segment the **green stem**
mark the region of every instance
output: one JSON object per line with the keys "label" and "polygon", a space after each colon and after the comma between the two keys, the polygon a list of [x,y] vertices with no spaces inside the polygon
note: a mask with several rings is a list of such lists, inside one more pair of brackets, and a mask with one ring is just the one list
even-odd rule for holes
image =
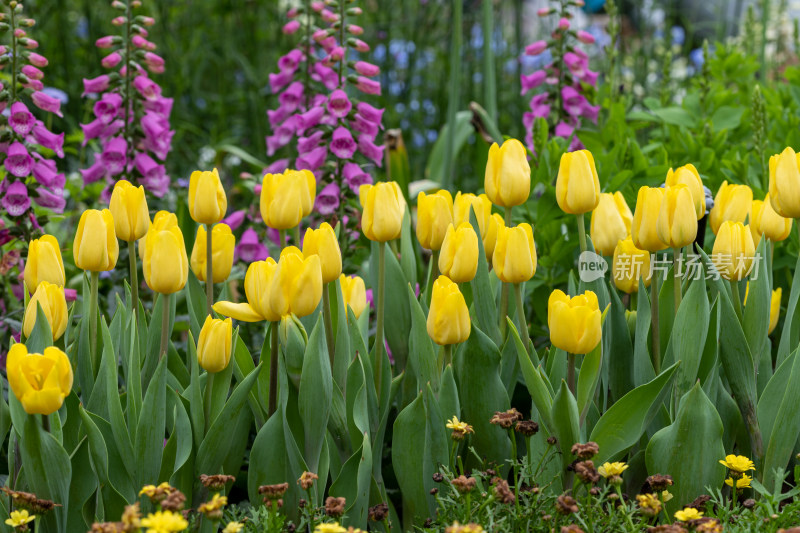
{"label": "green stem", "polygon": [[50,432],[50,426],[49,415],[42,414],[41,416],[42,422],[42,426],[45,432]]}
{"label": "green stem", "polygon": [[294,241],[294,245],[298,247],[298,248],[301,247],[300,230],[299,224],[298,226],[296,226],[292,229],[292,233]]}
{"label": "green stem", "polygon": [[515,301],[516,303],[520,331],[519,332],[525,347],[526,352],[529,352],[530,338],[523,306],[522,287],[522,283],[514,284]]}
{"label": "green stem", "polygon": [[621,489],[619,484],[615,484],[616,492],[619,498],[620,505],[620,509],[625,515],[626,521],[628,525],[630,531],[637,531],[633,524],[622,494]]}
{"label": "green stem", "polygon": [[454,183],[455,153],[455,143],[456,131],[455,124],[456,114],[459,108],[461,81],[460,67],[461,63],[462,33],[462,20],[463,4],[462,0],[453,0],[450,24],[451,32],[451,41],[449,61],[449,86],[448,105],[446,113],[448,127],[445,146],[445,156],[444,175],[442,181],[443,187],[447,188],[450,184]]}
{"label": "green stem", "polygon": [[10,9],[10,24],[12,47],[12,67],[10,85],[11,83],[11,101],[12,103],[16,101],[17,82],[17,39],[13,32],[16,28],[15,19],[15,9]]}
{"label": "green stem", "polygon": [[330,283],[326,283],[323,288],[323,315],[326,338],[331,370],[333,370],[335,353],[335,344],[332,321],[331,304],[329,291],[331,287]]}
{"label": "green stem", "polygon": [[[132,44],[132,26],[133,22],[132,7],[132,1],[127,1],[126,24],[125,61],[125,72],[124,123],[124,130],[123,135],[126,142],[126,157],[128,161],[132,161],[133,145],[130,115],[133,106],[132,91],[132,70],[131,66]],[[126,178],[131,178],[129,177],[126,164],[125,173]]]}
{"label": "green stem", "polygon": [[99,272],[92,271],[90,281],[89,323],[90,345],[90,349],[93,371],[97,371],[99,367],[97,348],[97,326],[98,304],[98,294]]}
{"label": "green stem", "polygon": [[278,348],[278,328],[279,322],[275,321],[276,322],[270,322],[270,363],[269,386],[268,415],[271,417],[276,410],[277,390]]}
{"label": "green stem", "polygon": [[170,335],[170,294],[162,294],[163,301],[162,310],[161,340],[159,354],[159,360],[167,354]]}
{"label": "green stem", "polygon": [[[652,359],[654,370],[657,376],[660,372],[660,358],[661,360],[660,347],[659,316],[659,303],[658,299],[659,287],[659,283],[658,272],[654,270],[651,282],[651,319],[652,341]],[[655,260],[655,254],[653,254],[653,260]]]}
{"label": "green stem", "polygon": [[568,362],[567,375],[567,382],[569,390],[570,390],[574,396],[576,392],[575,385],[575,354],[567,353]]}
{"label": "green stem", "polygon": [[[508,311],[509,285],[503,282],[501,289],[499,324],[501,338],[505,338],[507,323],[506,319]],[[512,207],[508,206],[505,209],[504,223],[506,227],[510,227],[512,222]]]}
{"label": "green stem", "polygon": [[443,362],[441,371],[443,371],[448,365],[452,364],[452,345],[448,344],[443,346]]}
{"label": "green stem", "polygon": [[519,483],[518,460],[517,445],[515,432],[513,428],[509,428],[509,435],[511,440],[512,454],[512,464],[514,488],[515,502],[516,516],[519,516]]}
{"label": "green stem", "polygon": [[283,230],[279,230],[279,248],[282,250],[285,244],[285,231]]}
{"label": "green stem", "polygon": [[374,353],[375,353],[374,368],[376,389],[379,399],[382,380],[382,356],[384,341],[384,309],[385,303],[384,299],[385,291],[385,252],[386,242],[379,242],[379,249],[378,278],[378,291],[376,303],[377,311],[376,333]]}
{"label": "green stem", "polygon": [[742,317],[742,307],[739,288],[739,281],[730,281],[734,308],[738,318],[741,323]]}
{"label": "green stem", "polygon": [[206,281],[205,279],[206,291],[207,315],[211,316],[214,298],[213,283],[213,248],[212,237],[213,233],[211,224],[206,224],[207,241],[206,244]]}
{"label": "green stem", "polygon": [[215,373],[207,372],[207,376],[204,399],[204,409],[205,429],[206,435],[210,429],[211,423],[211,405],[212,399],[213,385]]}
{"label": "green stem", "polygon": [[679,270],[679,261],[682,252],[680,248],[673,248],[673,264],[674,286],[674,312],[676,316],[682,299],[682,282]]}
{"label": "green stem", "polygon": [[438,263],[439,256],[440,252],[437,250],[433,250],[432,253],[430,263],[430,276],[427,283],[426,288],[426,293],[425,298],[426,304],[429,308],[431,302],[432,296],[433,285],[440,274]]}
{"label": "green stem", "polygon": [[584,217],[584,213],[580,213],[576,215],[577,220],[578,234],[579,242],[581,253],[587,251],[587,245],[585,228]]}
{"label": "green stem", "polygon": [[136,327],[138,331],[139,317],[139,292],[138,271],[135,248],[135,241],[128,241],[130,277],[131,281],[131,293],[133,310],[136,322]]}

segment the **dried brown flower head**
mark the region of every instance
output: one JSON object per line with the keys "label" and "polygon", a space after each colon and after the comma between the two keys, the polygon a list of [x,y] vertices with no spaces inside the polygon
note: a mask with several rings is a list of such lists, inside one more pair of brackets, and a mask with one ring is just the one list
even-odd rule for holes
{"label": "dried brown flower head", "polygon": [[695,532],[702,533],[722,533],[723,529],[722,525],[719,520],[709,517],[704,517],[689,521],[690,526]]}
{"label": "dried brown flower head", "polygon": [[126,506],[121,518],[124,532],[134,532],[139,530],[140,526],[140,521],[141,515],[139,502],[135,502],[134,504]]}
{"label": "dried brown flower head", "polygon": [[346,499],[343,497],[337,497],[329,496],[325,501],[325,514],[333,518],[341,517],[344,513],[346,504]]}
{"label": "dried brown flower head", "polygon": [[556,437],[552,436],[551,436],[547,438],[546,441],[548,445],[552,446],[556,445],[558,441]]}
{"label": "dried brown flower head", "polygon": [[389,508],[387,503],[380,503],[368,509],[368,520],[375,522],[382,522],[388,517],[389,513]]}
{"label": "dried brown flower head", "polygon": [[512,427],[515,422],[522,420],[522,414],[514,408],[512,408],[504,412],[495,412],[490,421],[491,424],[500,426],[504,429],[508,429]]}
{"label": "dried brown flower head", "polygon": [[104,522],[100,523],[96,523],[92,524],[91,528],[90,533],[122,533],[125,531],[121,522]]}
{"label": "dried brown flower head", "polygon": [[515,428],[516,432],[526,437],[530,437],[534,435],[538,432],[539,428],[538,423],[532,420],[521,420],[516,423]]}
{"label": "dried brown flower head", "polygon": [[460,494],[465,494],[471,492],[476,486],[476,479],[471,477],[467,477],[462,475],[450,481],[452,484]]}
{"label": "dried brown flower head", "polygon": [[10,497],[13,501],[15,506],[19,509],[25,509],[36,515],[43,515],[61,504],[56,504],[52,501],[38,498],[35,494],[21,491],[15,491],[5,487],[0,487],[0,489]]}
{"label": "dried brown flower head", "polygon": [[687,530],[678,524],[665,524],[647,528],[647,533],[687,533]]}
{"label": "dried brown flower head", "polygon": [[578,505],[576,500],[571,496],[565,493],[561,495],[557,498],[556,505],[556,509],[560,514],[567,515],[578,512]]}
{"label": "dried brown flower head", "polygon": [[438,472],[436,474],[435,472],[432,476],[433,481],[437,483],[441,483],[444,479],[444,475]]}
{"label": "dried brown flower head", "polygon": [[318,479],[318,475],[314,473],[310,472],[304,472],[298,480],[298,482],[303,490],[308,490],[313,486],[314,481]]}
{"label": "dried brown flower head", "polygon": [[694,499],[690,504],[689,503],[686,507],[694,508],[700,511],[704,511],[707,503],[712,499],[709,495],[701,495]]}
{"label": "dried brown flower head", "polygon": [[572,525],[562,526],[561,529],[561,533],[584,533],[584,531],[579,527],[577,525],[571,524]]}
{"label": "dried brown flower head", "polygon": [[599,452],[599,447],[597,443],[593,442],[588,442],[586,443],[575,443],[571,448],[571,453],[580,459],[584,460],[591,459]]}
{"label": "dried brown flower head", "polygon": [[502,503],[510,504],[515,502],[515,495],[510,489],[507,481],[498,477],[492,478],[493,490],[496,499]]}
{"label": "dried brown flower head", "polygon": [[592,496],[598,496],[601,492],[599,488],[597,487],[592,487],[589,492]]}
{"label": "dried brown flower head", "polygon": [[599,481],[600,476],[596,469],[592,460],[586,460],[575,463],[573,468],[577,477],[585,484],[593,484]]}
{"label": "dried brown flower head", "polygon": [[660,492],[667,489],[668,487],[673,485],[673,478],[668,475],[655,474],[650,476],[646,478],[645,483],[648,488],[643,488],[643,492]]}
{"label": "dried brown flower head", "polygon": [[176,489],[169,494],[161,503],[162,510],[167,510],[175,512],[179,512],[183,510],[186,499],[185,495],[183,493]]}
{"label": "dried brown flower head", "polygon": [[217,492],[222,491],[227,484],[235,482],[236,477],[229,475],[209,475],[201,474],[199,478],[203,486],[213,492]]}
{"label": "dried brown flower head", "polygon": [[746,509],[753,509],[755,506],[756,502],[753,498],[749,498],[745,500],[742,504]]}
{"label": "dried brown flower head", "polygon": [[265,498],[265,500],[275,500],[281,498],[285,494],[288,489],[288,483],[279,483],[281,484],[263,485],[258,487],[258,493],[263,495]]}

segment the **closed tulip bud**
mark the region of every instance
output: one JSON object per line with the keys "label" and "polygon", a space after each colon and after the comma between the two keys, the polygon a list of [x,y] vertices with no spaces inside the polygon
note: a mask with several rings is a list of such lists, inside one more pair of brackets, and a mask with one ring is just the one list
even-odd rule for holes
{"label": "closed tulip bud", "polygon": [[391,182],[379,182],[373,185],[366,184],[361,186],[359,190],[359,198],[363,210],[361,224],[364,235],[371,241],[384,242],[399,238],[401,234],[402,224],[406,203],[400,188],[396,182]]}
{"label": "closed tulip bud", "polygon": [[449,345],[464,342],[470,337],[471,323],[468,309],[465,300],[456,283],[443,275],[437,278],[433,285],[431,304],[427,319],[427,331],[432,340],[438,345]]}
{"label": "closed tulip bud", "polygon": [[24,278],[29,294],[33,294],[41,282],[46,281],[59,286],[65,286],[65,272],[59,244],[54,236],[47,234],[39,238],[29,241],[28,255],[24,269]]}
{"label": "closed tulip bud", "polygon": [[353,310],[353,314],[358,319],[367,307],[366,292],[364,280],[358,276],[345,276],[343,273],[339,278],[345,305],[349,306]]}
{"label": "closed tulip bud", "polygon": [[271,228],[281,230],[289,229],[299,225],[302,218],[310,214],[314,204],[316,193],[316,178],[310,170],[287,170],[282,174],[265,174],[263,179],[260,200],[260,209],[262,217],[266,225]]}
{"label": "closed tulip bud", "polygon": [[548,302],[548,325],[550,332],[550,338],[552,345],[572,354],[585,354],[591,352],[601,340],[601,314],[596,294],[588,290],[583,294],[571,298],[560,290],[556,290],[551,293]]}
{"label": "closed tulip bud", "polygon": [[319,255],[312,255],[305,258],[300,250],[292,245],[283,249],[275,272],[270,291],[270,306],[275,313],[281,316],[292,314],[301,317],[309,315],[316,309],[322,296],[322,273]]}
{"label": "closed tulip bud", "polygon": [[731,281],[739,281],[749,274],[753,264],[755,249],[751,232],[748,227],[739,222],[727,220],[721,223],[713,248],[711,258],[720,275],[725,279]]}
{"label": "closed tulip bud", "polygon": [[473,279],[477,271],[478,255],[478,237],[470,223],[462,222],[456,229],[450,223],[447,230],[438,260],[438,266],[441,273],[457,283],[469,282]]}
{"label": "closed tulip bud", "polygon": [[273,311],[270,302],[270,293],[275,273],[277,269],[277,264],[273,258],[269,257],[265,260],[251,263],[247,270],[245,278],[245,292],[247,299],[247,303],[236,303],[225,301],[216,302],[213,307],[214,311],[221,315],[230,317],[245,322],[252,322],[265,321],[276,322],[281,320],[281,315]]}
{"label": "closed tulip bud", "polygon": [[787,147],[782,153],[771,156],[769,162],[769,191],[771,205],[777,213],[786,218],[800,218],[800,155],[796,154],[791,147]]}
{"label": "closed tulip bud", "polygon": [[25,311],[23,323],[23,332],[26,338],[30,337],[37,319],[37,308],[40,306],[49,324],[53,340],[56,340],[62,336],[66,329],[68,318],[68,310],[63,287],[42,280],[29,302]]}
{"label": "closed tulip bud", "polygon": [[770,319],[769,323],[768,334],[771,334],[775,329],[777,325],[780,313],[782,293],[782,289],[780,287],[772,291],[770,305]]}
{"label": "closed tulip bud", "polygon": [[167,229],[152,229],[148,232],[143,263],[144,278],[151,290],[163,294],[171,294],[180,290],[185,286],[188,275],[188,262],[183,235],[178,226],[172,226]]}
{"label": "closed tulip bud", "polygon": [[[230,227],[224,223],[220,223],[213,226],[212,231],[212,267],[213,283],[221,283],[227,279],[232,268],[235,244],[235,237],[232,233]],[[205,282],[207,266],[207,231],[203,225],[199,225],[196,238],[191,255],[191,268],[198,280]]]}
{"label": "closed tulip bud", "polygon": [[220,222],[225,216],[227,209],[227,198],[216,167],[211,171],[193,171],[190,177],[189,192],[189,212],[194,221],[201,224],[214,224]]}
{"label": "closed tulip bud", "polygon": [[600,195],[600,189],[599,180],[592,154],[587,150],[580,150],[572,152],[564,153],[561,158],[556,185],[556,198],[559,206],[566,214],[582,214],[593,210],[598,206]]}
{"label": "closed tulip bud", "polygon": [[651,260],[649,252],[636,248],[631,238],[628,237],[619,241],[614,251],[613,256],[612,270],[614,283],[617,288],[628,294],[638,292],[639,286],[639,280],[642,279],[646,288],[650,285],[651,277]]}
{"label": "closed tulip bud", "polygon": [[73,247],[73,254],[75,265],[80,269],[88,271],[109,271],[115,267],[119,251],[118,243],[115,232],[115,225],[112,213],[108,209],[100,210],[87,209],[82,213],[74,240]]}
{"label": "closed tulip bud", "polygon": [[61,350],[52,346],[44,349],[43,354],[29,353],[25,345],[19,343],[13,345],[7,355],[6,368],[7,376],[10,388],[23,407],[26,413],[48,415],[58,410],[62,406],[64,398],[70,393],[73,381],[73,374],[70,362],[66,354]]}
{"label": "closed tulip bud", "polygon": [[323,222],[318,229],[314,230],[309,227],[304,235],[302,250],[304,258],[313,255],[319,256],[322,272],[322,279],[323,283],[329,283],[335,281],[340,275],[342,271],[342,258],[337,237],[333,229],[329,223]]}
{"label": "closed tulip bud", "polygon": [[485,254],[487,261],[491,259],[496,245],[498,235],[501,229],[505,227],[504,218],[495,212],[489,219],[487,229],[483,236],[482,240]]}
{"label": "closed tulip bud", "polygon": [[530,169],[525,148],[521,142],[515,139],[508,139],[500,146],[496,143],[492,144],[489,151],[485,174],[484,188],[491,202],[498,206],[509,207],[526,203],[530,193]]}
{"label": "closed tulip bud", "polygon": [[224,319],[215,319],[210,316],[207,316],[199,336],[197,347],[197,355],[200,366],[208,372],[213,373],[219,372],[223,370],[228,366],[231,356],[232,332],[232,322],[230,318]]}
{"label": "closed tulip bud", "polygon": [[[167,229],[178,225],[176,214],[163,210],[158,212],[157,212],[149,226],[148,232],[152,230],[158,230]],[[141,260],[144,260],[146,246],[147,232],[146,234],[137,241],[138,250],[138,254]]]}
{"label": "closed tulip bud", "polygon": [[148,207],[143,186],[136,187],[126,180],[120,180],[115,185],[112,194],[109,207],[114,219],[116,237],[127,242],[138,240],[143,237],[149,230],[150,222]]}
{"label": "closed tulip bud", "polygon": [[[777,242],[785,240],[791,232],[792,222],[792,218],[785,218],[776,212],[773,207],[768,193],[760,207],[757,207],[757,201],[753,201],[750,217],[750,226],[755,228],[759,235],[765,235],[770,241]],[[757,244],[759,239],[756,239],[754,234],[754,244]]]}
{"label": "closed tulip bud", "polygon": [[696,168],[691,163],[678,168],[676,171],[670,168],[667,174],[666,181],[667,187],[679,184],[684,184],[689,187],[697,219],[701,219],[705,214],[706,210],[706,206],[705,193],[702,180]]}
{"label": "closed tulip bud", "polygon": [[486,194],[476,195],[469,193],[464,193],[458,192],[455,197],[453,205],[453,223],[456,227],[465,222],[471,223],[470,214],[470,207],[474,211],[478,224],[482,240],[485,238],[490,225],[492,203]]}
{"label": "closed tulip bud", "polygon": [[453,200],[451,194],[443,189],[434,194],[428,195],[421,191],[417,198],[417,217],[416,234],[421,246],[429,250],[438,251],[441,247],[448,227],[453,221]]}
{"label": "closed tulip bud", "polygon": [[752,191],[749,186],[745,185],[728,184],[725,180],[720,187],[714,200],[714,205],[708,218],[712,229],[716,235],[723,221],[744,222],[752,205],[753,198]]}
{"label": "closed tulip bud", "polygon": [[499,279],[507,283],[517,284],[530,280],[535,273],[537,265],[537,257],[532,227],[525,222],[515,227],[499,227],[497,240],[492,259],[493,269]]}
{"label": "closed tulip bud", "polygon": [[764,201],[760,200],[753,200],[748,217],[750,222],[748,226],[749,226],[755,247],[758,246],[762,235],[759,230],[758,219],[764,206]]}
{"label": "closed tulip bud", "polygon": [[613,193],[601,193],[598,205],[592,212],[590,227],[590,232],[592,243],[597,252],[607,256],[612,254],[618,242],[630,233],[633,215],[620,191]]}
{"label": "closed tulip bud", "polygon": [[644,186],[639,189],[631,230],[632,241],[636,248],[653,253],[665,249],[668,245],[661,240],[658,234],[657,227],[664,195],[664,190],[660,188],[653,188]]}
{"label": "closed tulip bud", "polygon": [[681,248],[690,244],[695,240],[698,228],[695,208],[694,207],[692,194],[688,186],[684,184],[677,184],[666,188],[664,193],[659,216],[657,220],[657,232],[660,240],[672,248]]}

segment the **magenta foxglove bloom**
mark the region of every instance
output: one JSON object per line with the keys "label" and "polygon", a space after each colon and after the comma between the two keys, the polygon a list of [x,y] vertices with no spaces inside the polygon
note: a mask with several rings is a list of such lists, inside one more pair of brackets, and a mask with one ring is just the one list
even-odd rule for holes
{"label": "magenta foxglove bloom", "polygon": [[321,214],[325,216],[333,214],[339,206],[340,202],[340,188],[334,183],[329,183],[317,195],[315,203],[315,209]]}
{"label": "magenta foxglove bloom", "polygon": [[382,120],[382,116],[385,110],[376,108],[365,102],[359,102],[356,107],[359,114],[369,121],[377,124],[381,124]]}
{"label": "magenta foxglove bloom", "polygon": [[96,40],[95,45],[98,48],[102,49],[106,49],[110,48],[113,44],[114,40],[114,36],[108,35],[110,36],[105,36],[100,38]]}
{"label": "magenta foxglove bloom", "polygon": [[122,96],[117,93],[106,93],[94,104],[93,111],[96,117],[104,124],[108,124],[114,120],[119,112],[123,101]]}
{"label": "magenta foxglove bloom", "polygon": [[24,103],[17,101],[12,104],[10,108],[10,112],[8,120],[9,124],[13,131],[22,136],[25,136],[32,130],[36,120],[33,115],[28,109]]}
{"label": "magenta foxglove bloom", "polygon": [[582,81],[592,86],[596,86],[598,76],[598,72],[596,72],[586,69]]}
{"label": "magenta foxglove bloom", "polygon": [[63,146],[65,134],[63,132],[60,134],[54,134],[47,129],[42,121],[37,121],[32,129],[32,135],[37,143],[46,148],[54,151],[59,158],[63,158],[65,154],[64,153]]}
{"label": "magenta foxglove bloom", "polygon": [[345,182],[350,189],[356,194],[358,194],[360,186],[366,184],[372,184],[373,182],[372,177],[363,170],[360,165],[350,162],[344,164],[342,173]]}
{"label": "magenta foxglove bloom", "polygon": [[65,177],[63,173],[59,174],[55,165],[55,163],[50,160],[40,160],[33,165],[32,172],[33,176],[40,185],[51,188],[63,189],[65,182]]}
{"label": "magenta foxglove bloom", "polygon": [[297,127],[296,130],[298,134],[301,134],[307,130],[318,125],[322,119],[325,113],[325,109],[321,106],[316,106],[297,116],[296,123]]}
{"label": "magenta foxglove bloom", "polygon": [[333,133],[330,145],[330,151],[340,159],[350,159],[356,151],[357,146],[350,132],[347,128],[340,126]]}
{"label": "magenta foxglove bloom", "polygon": [[125,139],[121,137],[114,137],[106,143],[100,156],[101,161],[105,165],[108,175],[114,176],[120,173],[124,170],[127,160],[127,143]]}
{"label": "magenta foxglove bloom", "polygon": [[101,64],[105,68],[111,69],[118,65],[122,59],[120,54],[117,52],[113,52],[107,56],[102,59]]}
{"label": "magenta foxglove bloom", "polygon": [[317,147],[321,141],[324,134],[323,130],[317,130],[311,135],[307,137],[299,137],[297,145],[297,149],[299,153],[305,153],[310,151]]}
{"label": "magenta foxglove bloom", "polygon": [[63,196],[63,190],[59,189],[52,191],[45,187],[40,187],[37,191],[37,195],[34,199],[35,202],[42,207],[48,208],[57,213],[63,213],[66,203],[66,201]]}
{"label": "magenta foxglove bloom", "polygon": [[67,302],[72,302],[77,300],[77,290],[75,289],[71,289],[65,288],[64,291],[65,298]]}
{"label": "magenta foxglove bloom", "polygon": [[250,263],[257,261],[265,260],[270,255],[267,249],[259,240],[258,235],[254,229],[248,228],[243,233],[239,241],[234,250],[234,254],[235,260],[240,260],[246,263]]}
{"label": "magenta foxglove bloom", "polygon": [[380,68],[376,65],[363,61],[356,62],[354,67],[357,73],[363,76],[370,77],[376,76],[380,74]]}
{"label": "magenta foxglove bloom", "polygon": [[282,29],[282,32],[287,35],[293,34],[300,29],[300,21],[294,20],[285,24]]}
{"label": "magenta foxglove bloom", "polygon": [[315,171],[322,166],[327,155],[328,149],[324,146],[319,146],[306,153],[300,155],[296,161],[296,166],[298,170],[308,169],[307,170]]}
{"label": "magenta foxglove bloom", "polygon": [[40,80],[44,77],[44,73],[38,68],[32,65],[23,65],[21,68],[21,73],[28,77],[29,79],[34,80]]}
{"label": "magenta foxglove bloom", "polygon": [[27,83],[23,85],[24,88],[33,90],[34,91],[41,91],[45,88],[43,84],[40,80],[30,79]]}
{"label": "magenta foxglove bloom", "polygon": [[92,79],[83,79],[84,90],[82,96],[91,93],[100,93],[108,89],[110,81],[110,77],[107,75],[102,75]]}
{"label": "magenta foxglove bloom", "polygon": [[588,62],[588,58],[582,57],[575,53],[569,52],[564,55],[564,61],[571,73],[580,79],[585,73]]}
{"label": "magenta foxglove bloom", "polygon": [[350,124],[353,130],[361,133],[366,134],[374,138],[376,137],[379,131],[379,124],[370,121],[365,119],[360,113],[357,113],[354,118],[354,119]]}
{"label": "magenta foxglove bloom", "polygon": [[543,40],[539,40],[532,43],[528,45],[525,49],[525,54],[531,56],[536,56],[540,54],[546,50],[547,46],[547,42]]}
{"label": "magenta foxglove bloom", "polygon": [[95,161],[88,169],[79,169],[85,184],[93,183],[102,179],[105,177],[106,173],[105,167],[99,157],[96,157]]}
{"label": "magenta foxglove bloom", "polygon": [[347,31],[352,35],[359,36],[363,34],[364,33],[364,29],[360,26],[355,24],[351,24],[347,26]]}
{"label": "magenta foxglove bloom", "polygon": [[379,95],[381,94],[381,86],[379,82],[369,79],[363,76],[358,76],[356,83],[356,88],[362,92],[366,94]]}
{"label": "magenta foxglove bloom", "polygon": [[281,105],[285,106],[293,111],[301,104],[304,93],[304,88],[302,82],[293,82],[279,97],[279,101]]}
{"label": "magenta foxglove bloom", "polygon": [[570,28],[570,23],[568,19],[563,17],[559,20],[558,25],[558,29],[562,30],[566,30]]}
{"label": "magenta foxglove bloom", "polygon": [[272,163],[266,168],[264,173],[275,174],[279,174],[284,172],[288,168],[289,164],[289,159],[284,158],[276,160]]}
{"label": "magenta foxglove bloom", "polygon": [[352,105],[347,95],[343,90],[337,89],[332,92],[328,101],[327,108],[330,114],[338,118],[343,118],[348,114],[352,107]]}
{"label": "magenta foxglove bloom", "polygon": [[246,210],[237,210],[232,213],[223,219],[222,222],[228,225],[232,231],[237,230],[243,223],[245,219],[246,215]]}
{"label": "magenta foxglove bloom", "polygon": [[153,100],[161,96],[161,90],[160,86],[149,78],[141,75],[134,78],[133,83],[133,87],[144,97],[149,100]]}
{"label": "magenta foxglove bloom", "polygon": [[268,74],[269,82],[272,93],[277,93],[282,88],[291,82],[293,78],[293,72],[289,71],[282,71],[276,74],[272,73]]}
{"label": "magenta foxglove bloom", "polygon": [[574,117],[580,116],[586,103],[586,98],[573,87],[567,86],[562,89],[561,93],[562,95],[563,105],[568,114]]}
{"label": "magenta foxglove bloom", "polygon": [[13,143],[8,147],[7,154],[4,164],[7,171],[14,176],[22,178],[30,175],[35,162],[28,152],[27,148],[21,143],[17,141]]}
{"label": "magenta foxglove bloom", "polygon": [[163,58],[157,54],[149,51],[145,53],[144,61],[150,70],[157,73],[163,73],[165,63]]}
{"label": "magenta foxglove bloom", "polygon": [[29,208],[31,204],[27,189],[22,181],[15,181],[7,187],[2,199],[2,204],[9,216],[17,217],[23,215]]}
{"label": "magenta foxglove bloom", "polygon": [[132,36],[131,41],[134,47],[147,50],[153,50],[156,48],[155,44],[147,40],[144,36],[136,34]]}
{"label": "magenta foxglove bloom", "polygon": [[538,70],[528,75],[521,75],[521,83],[522,89],[521,93],[523,95],[532,89],[537,87],[541,85],[545,80],[547,76],[546,71],[542,70]]}
{"label": "magenta foxglove bloom", "polygon": [[344,56],[344,48],[340,46],[336,46],[332,48],[328,57],[328,60],[333,63],[336,63],[342,60]]}
{"label": "magenta foxglove bloom", "polygon": [[595,44],[595,37],[591,34],[585,31],[581,30],[577,32],[577,39],[581,42],[585,44]]}
{"label": "magenta foxglove bloom", "polygon": [[145,110],[153,113],[166,119],[170,117],[174,101],[174,98],[159,97],[151,100],[145,100],[144,105]]}
{"label": "magenta foxglove bloom", "polygon": [[278,66],[281,71],[287,71],[294,72],[298,67],[299,62],[304,58],[303,53],[298,49],[293,49],[293,50],[281,57],[278,61]]}
{"label": "magenta foxglove bloom", "polygon": [[357,51],[362,53],[366,53],[370,51],[370,49],[369,45],[365,42],[359,39],[355,39],[354,46],[354,47]]}
{"label": "magenta foxglove bloom", "polygon": [[31,97],[34,104],[39,108],[45,111],[53,113],[62,118],[63,116],[60,110],[61,102],[60,100],[40,91],[35,91]]}
{"label": "magenta foxglove bloom", "polygon": [[280,105],[276,110],[267,110],[268,120],[273,129],[279,126],[292,112],[288,107]]}
{"label": "magenta foxglove bloom", "polygon": [[169,178],[166,174],[164,165],[160,165],[147,154],[140,152],[134,157],[134,166],[142,177],[140,181],[148,191],[159,197],[163,197],[167,192],[169,185]]}
{"label": "magenta foxglove bloom", "polygon": [[374,162],[378,167],[382,167],[383,161],[383,157],[385,146],[376,146],[374,143],[374,139],[367,135],[363,134],[359,136],[358,145],[358,150],[366,157]]}
{"label": "magenta foxglove bloom", "polygon": [[45,67],[49,64],[48,59],[43,56],[35,52],[31,52],[28,56],[28,61],[33,65],[37,67]]}
{"label": "magenta foxglove bloom", "polygon": [[335,90],[339,84],[339,77],[335,70],[327,66],[320,62],[317,62],[312,68],[312,79],[321,83],[329,90]]}

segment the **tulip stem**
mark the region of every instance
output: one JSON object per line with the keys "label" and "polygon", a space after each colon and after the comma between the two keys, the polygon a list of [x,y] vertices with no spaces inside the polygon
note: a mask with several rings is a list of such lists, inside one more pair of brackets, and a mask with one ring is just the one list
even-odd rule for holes
{"label": "tulip stem", "polygon": [[292,229],[294,241],[294,245],[299,248],[301,247],[300,232],[300,226],[298,225]]}
{"label": "tulip stem", "polygon": [[520,335],[527,353],[529,350],[530,339],[523,305],[522,288],[522,283],[514,284],[515,300],[520,330]]}
{"label": "tulip stem", "polygon": [[170,294],[162,294],[162,313],[161,336],[159,355],[159,360],[166,354],[167,354],[170,335],[169,327],[170,323]]}
{"label": "tulip stem", "polygon": [[207,241],[206,244],[206,292],[207,314],[211,317],[214,297],[213,284],[213,259],[212,228],[212,224],[206,224]]}
{"label": "tulip stem", "polygon": [[330,366],[333,370],[335,353],[335,344],[332,321],[331,304],[329,291],[331,287],[331,283],[326,283],[323,288],[323,316],[326,336],[327,346],[329,354]]}
{"label": "tulip stem", "polygon": [[567,381],[568,387],[571,393],[575,396],[575,354],[567,353],[567,360],[568,364],[567,373]]}
{"label": "tulip stem", "polygon": [[673,248],[673,264],[674,286],[674,312],[676,316],[682,299],[682,278],[679,269],[679,263],[682,253],[680,248]]}
{"label": "tulip stem", "polygon": [[446,367],[452,363],[452,344],[447,344],[443,346],[443,362],[441,370],[443,372]]}
{"label": "tulip stem", "polygon": [[99,367],[97,348],[97,326],[98,304],[98,294],[99,272],[92,270],[90,281],[89,323],[90,347],[90,354],[91,354],[93,370],[97,371]]}
{"label": "tulip stem", "polygon": [[138,291],[139,287],[138,276],[138,272],[135,248],[135,241],[128,241],[131,287],[132,305],[137,327],[138,329],[139,317],[139,296]]}
{"label": "tulip stem", "polygon": [[268,415],[271,416],[276,410],[277,387],[278,339],[278,328],[279,322],[275,321],[276,322],[270,322],[270,363],[269,386]]}
{"label": "tulip stem", "polygon": [[660,360],[661,356],[660,351],[659,314],[659,283],[658,272],[654,271],[652,276],[651,287],[651,318],[652,340],[652,359],[654,370],[657,376],[660,372]]}
{"label": "tulip stem", "polygon": [[[505,283],[502,283],[500,305],[499,324],[501,339],[505,338],[507,323],[506,319],[508,311],[509,286]],[[505,227],[510,227],[512,220],[512,206],[505,206],[504,221]]]}
{"label": "tulip stem", "polygon": [[375,356],[374,369],[376,388],[379,399],[382,380],[382,356],[384,341],[384,307],[385,303],[384,299],[385,289],[385,253],[386,243],[382,241],[378,243],[379,251],[378,274],[377,316],[375,346],[374,350]]}
{"label": "tulip stem", "polygon": [[581,252],[585,252],[587,249],[587,245],[585,229],[584,218],[584,213],[580,213],[576,215],[577,220],[578,232],[579,243]]}
{"label": "tulip stem", "polygon": [[215,374],[207,371],[207,376],[204,399],[204,407],[205,429],[206,435],[210,429],[211,423],[211,409],[212,397],[214,378]]}
{"label": "tulip stem", "polygon": [[45,432],[50,432],[50,426],[49,415],[42,414],[41,416],[42,422],[42,426]]}
{"label": "tulip stem", "polygon": [[279,230],[279,249],[283,249],[285,242],[285,234],[284,230]]}

